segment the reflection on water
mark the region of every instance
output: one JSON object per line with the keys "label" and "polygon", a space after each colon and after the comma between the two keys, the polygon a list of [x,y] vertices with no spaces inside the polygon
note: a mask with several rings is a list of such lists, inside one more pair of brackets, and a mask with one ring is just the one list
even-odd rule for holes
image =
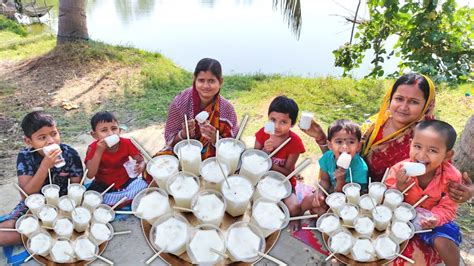
{"label": "reflection on water", "polygon": [[120,18],[120,22],[125,26],[138,18],[144,18],[149,17],[152,13],[154,9],[155,0],[137,0],[133,1],[129,0],[115,0],[114,2],[115,6],[115,10]]}

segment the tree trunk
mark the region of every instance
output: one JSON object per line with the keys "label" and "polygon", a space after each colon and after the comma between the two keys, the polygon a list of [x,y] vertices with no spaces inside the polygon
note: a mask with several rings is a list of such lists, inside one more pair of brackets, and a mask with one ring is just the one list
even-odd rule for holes
{"label": "tree trunk", "polygon": [[470,178],[474,180],[474,115],[472,115],[467,122],[461,137],[459,143],[455,149],[455,154],[453,164],[462,172],[467,172]]}
{"label": "tree trunk", "polygon": [[73,41],[88,40],[88,33],[86,15],[86,0],[60,0],[59,3],[58,29],[57,40],[58,45],[68,42]]}

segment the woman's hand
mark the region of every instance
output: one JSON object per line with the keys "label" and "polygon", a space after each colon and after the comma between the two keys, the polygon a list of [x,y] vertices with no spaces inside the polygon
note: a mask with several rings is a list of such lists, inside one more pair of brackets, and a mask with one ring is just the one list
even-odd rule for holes
{"label": "woman's hand", "polygon": [[217,129],[208,123],[207,122],[199,125],[200,127],[200,131],[202,136],[209,141],[215,145],[216,139],[216,135]]}
{"label": "woman's hand", "polygon": [[320,125],[313,120],[311,122],[310,128],[306,130],[300,128],[303,132],[310,136],[314,138],[318,144],[322,145],[326,144],[326,141],[327,139],[325,134],[324,131]]}
{"label": "woman's hand", "polygon": [[[195,138],[195,129],[196,121],[193,119],[188,119],[188,123],[189,137],[191,138]],[[178,135],[184,138],[182,139],[186,139],[187,138],[186,133],[186,127],[184,122],[182,125],[182,127],[181,132],[177,133],[181,135]]]}
{"label": "woman's hand", "polygon": [[450,198],[455,202],[459,204],[461,204],[471,199],[474,195],[474,185],[473,185],[471,180],[467,173],[468,172],[464,172],[462,176],[462,183],[450,182],[448,188],[448,193]]}

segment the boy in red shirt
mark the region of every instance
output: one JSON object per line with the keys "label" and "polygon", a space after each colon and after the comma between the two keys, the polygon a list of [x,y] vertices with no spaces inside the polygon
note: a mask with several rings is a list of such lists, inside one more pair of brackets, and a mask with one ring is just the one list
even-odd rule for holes
{"label": "boy in red shirt", "polygon": [[[294,100],[284,96],[278,96],[270,104],[268,112],[268,119],[275,124],[275,134],[270,135],[264,132],[264,128],[262,128],[255,134],[256,138],[254,148],[261,150],[269,154],[291,136],[291,140],[285,146],[272,157],[272,166],[271,170],[277,171],[286,176],[292,172],[300,154],[306,152],[303,143],[299,136],[290,130],[295,124],[299,112],[298,106]],[[283,201],[289,210],[291,216],[296,216],[301,215],[301,207],[295,194],[296,180],[294,176],[290,180],[293,189],[293,193]],[[297,225],[295,222],[293,227],[295,230]]]}
{"label": "boy in red shirt", "polygon": [[133,144],[130,139],[119,137],[119,142],[110,147],[106,143],[105,138],[115,134],[117,137],[120,133],[118,121],[112,113],[104,111],[96,113],[92,118],[91,123],[92,129],[91,134],[96,140],[89,145],[85,160],[86,168],[88,169],[87,178],[96,178],[88,189],[102,192],[111,185],[114,184],[113,186],[104,197],[104,203],[112,205],[124,197],[127,197],[130,201],[140,191],[146,187],[146,182],[140,178],[134,179],[136,176],[130,178],[124,166],[125,162],[129,161],[129,155],[137,162],[134,169],[138,176],[145,169],[145,162],[142,156],[138,150]]}

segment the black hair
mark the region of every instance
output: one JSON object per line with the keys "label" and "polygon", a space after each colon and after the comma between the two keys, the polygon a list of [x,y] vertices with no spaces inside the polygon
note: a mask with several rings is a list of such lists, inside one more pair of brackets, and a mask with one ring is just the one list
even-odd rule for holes
{"label": "black hair", "polygon": [[118,124],[118,121],[114,114],[110,113],[112,112],[105,111],[101,111],[97,113],[91,118],[91,124],[92,130],[94,130],[95,132],[96,127],[99,122],[117,122]]}
{"label": "black hair", "polygon": [[358,124],[352,121],[345,119],[340,119],[335,121],[328,127],[328,131],[327,138],[329,141],[333,138],[336,133],[342,130],[344,130],[351,134],[357,135],[356,136],[358,141],[361,141],[361,132],[360,128]]}
{"label": "black hair", "polygon": [[400,85],[418,85],[418,88],[422,91],[425,101],[427,101],[429,96],[430,91],[429,84],[426,78],[422,75],[415,73],[409,73],[411,74],[406,74],[397,79],[393,86],[393,89],[390,96],[390,101],[391,101],[394,94],[397,90]]}
{"label": "black hair", "polygon": [[436,132],[442,135],[445,139],[445,143],[448,151],[453,149],[457,136],[457,134],[454,128],[449,124],[443,121],[437,120],[427,120],[420,122],[415,128],[414,135],[419,130],[423,130],[429,128],[431,128]]}
{"label": "black hair", "polygon": [[48,127],[52,127],[56,125],[56,123],[52,116],[43,112],[44,111],[35,111],[27,114],[23,119],[21,123],[21,126],[25,136],[29,138],[37,131],[46,126]]}
{"label": "black hair", "polygon": [[268,115],[272,112],[277,112],[281,113],[288,114],[291,120],[291,125],[293,126],[296,122],[299,110],[297,103],[292,99],[287,97],[287,96],[282,95],[275,98],[270,104],[268,111]]}
{"label": "black hair", "polygon": [[202,58],[197,64],[194,71],[194,77],[197,77],[200,72],[204,72],[209,71],[219,80],[219,83],[222,79],[222,68],[220,63],[216,59],[208,58]]}

